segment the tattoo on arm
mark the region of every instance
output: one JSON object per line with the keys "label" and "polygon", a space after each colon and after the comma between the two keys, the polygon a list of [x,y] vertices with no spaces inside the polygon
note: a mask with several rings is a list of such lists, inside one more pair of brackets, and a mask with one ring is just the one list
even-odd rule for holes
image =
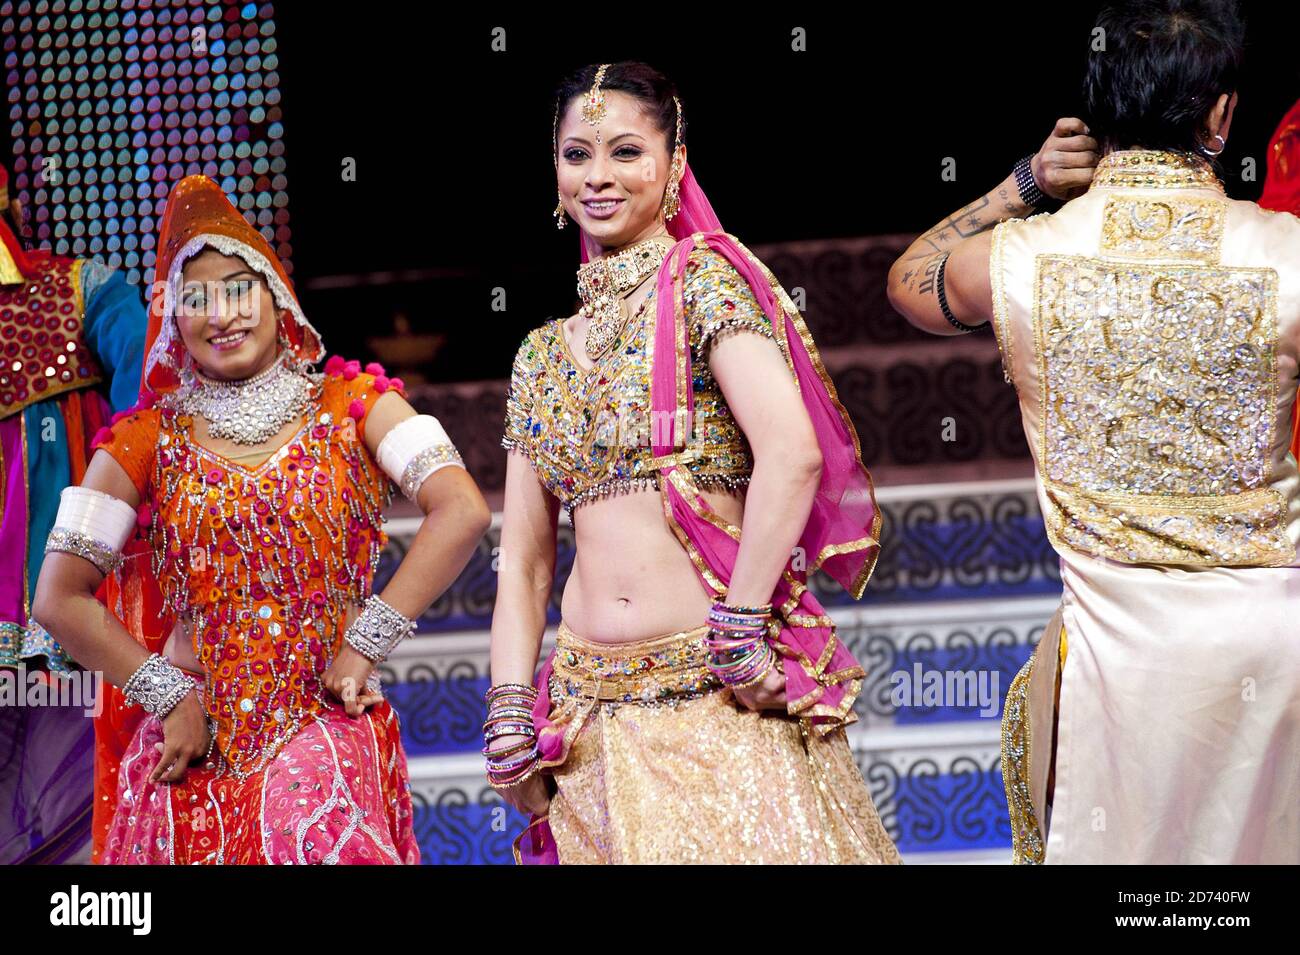
{"label": "tattoo on arm", "polygon": [[950,243],[963,240],[984,231],[986,227],[984,218],[977,214],[988,208],[992,204],[991,195],[987,194],[980,199],[946,218],[918,238],[917,244],[928,246],[908,258],[923,258],[945,250]]}
{"label": "tattoo on arm", "polygon": [[1003,210],[1008,216],[1014,216],[1019,210],[1019,206],[1012,201],[1006,188],[998,188],[998,197],[1002,200]]}
{"label": "tattoo on arm", "polygon": [[922,295],[934,294],[937,275],[938,264],[946,252],[928,253],[928,259],[920,267],[908,269],[901,277],[901,284],[910,291],[915,291]]}
{"label": "tattoo on arm", "polygon": [[936,284],[939,268],[947,253],[940,252],[931,256],[924,266],[923,277],[918,290],[921,295],[936,294]]}

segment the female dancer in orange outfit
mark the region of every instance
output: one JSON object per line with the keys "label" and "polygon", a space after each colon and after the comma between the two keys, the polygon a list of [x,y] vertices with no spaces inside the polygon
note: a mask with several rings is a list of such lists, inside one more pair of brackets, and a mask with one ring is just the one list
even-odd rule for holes
{"label": "female dancer in orange outfit", "polygon": [[[486,505],[437,419],[413,413],[398,380],[334,357],[320,376],[309,371],[323,350],[274,254],[210,180],[195,175],[175,186],[165,214],[140,403],[102,435],[82,486],[64,492],[34,613],[84,667],[102,670],[113,687],[99,726],[95,856],[104,863],[411,863],[418,862],[405,760],[395,715],[372,680],[372,670],[463,568],[491,518]],[[372,592],[373,575],[386,538],[380,526],[392,479],[426,512],[425,522],[382,597]],[[115,615],[96,612],[94,594],[106,571],[114,573]],[[139,536],[123,561],[119,551],[137,529]]]}

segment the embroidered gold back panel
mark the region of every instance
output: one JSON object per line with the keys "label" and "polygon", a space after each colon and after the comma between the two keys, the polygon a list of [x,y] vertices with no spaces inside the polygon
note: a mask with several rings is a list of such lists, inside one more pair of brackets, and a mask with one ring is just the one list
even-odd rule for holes
{"label": "embroidered gold back panel", "polygon": [[[579,366],[565,337],[562,318],[531,331],[517,352],[512,374],[502,446],[527,453],[542,484],[569,509],[624,491],[658,487],[658,470],[652,467],[650,381],[657,300],[653,288],[635,315],[630,317],[608,351],[588,371]],[[683,285],[683,306],[686,311],[691,350],[695,427],[690,447],[699,455],[685,464],[703,489],[735,489],[747,483],[753,464],[751,448],[729,410],[707,363],[708,345],[722,329],[744,327],[772,338],[772,329],[745,282],[717,252],[697,249],[690,254]]]}
{"label": "embroidered gold back panel", "polygon": [[1224,266],[1219,259],[1228,205],[1222,197],[1116,191],[1105,197],[1099,255],[1038,254],[1034,262],[1033,325],[1043,404],[1038,464],[1051,510],[1044,516],[1052,543],[1125,563],[1281,566],[1294,562],[1296,552],[1286,532],[1287,501],[1270,486],[1270,455],[1277,414],[1278,276],[1275,269]]}

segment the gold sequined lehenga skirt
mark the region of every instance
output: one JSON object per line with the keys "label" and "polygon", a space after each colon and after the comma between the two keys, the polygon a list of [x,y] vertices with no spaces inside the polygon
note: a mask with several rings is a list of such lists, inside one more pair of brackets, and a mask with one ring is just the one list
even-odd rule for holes
{"label": "gold sequined lehenga skirt", "polygon": [[901,863],[899,853],[882,823],[841,728],[822,737],[779,711],[754,712],[740,705],[704,666],[707,626],[627,644],[595,644],[581,639],[561,622],[550,685],[553,721],[564,730],[568,753],[550,769],[555,782],[548,820],[561,863]]}

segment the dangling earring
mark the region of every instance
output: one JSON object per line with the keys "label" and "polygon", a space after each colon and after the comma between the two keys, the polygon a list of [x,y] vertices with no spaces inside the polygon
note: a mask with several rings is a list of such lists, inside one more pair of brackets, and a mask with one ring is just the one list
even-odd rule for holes
{"label": "dangling earring", "polygon": [[674,162],[666,188],[661,210],[665,222],[669,221],[678,214],[680,207],[679,182],[680,176],[676,164]]}
{"label": "dangling earring", "polygon": [[277,322],[277,340],[280,350],[277,360],[282,360],[287,368],[299,374],[305,373],[308,366],[307,360],[296,353],[284,327],[284,321],[293,321],[292,313],[285,311]]}
{"label": "dangling earring", "polygon": [[566,218],[562,200],[557,187],[557,205],[553,213],[556,221],[556,228],[561,229],[565,228]]}
{"label": "dangling earring", "polygon": [[189,349],[182,344],[181,349],[181,354],[179,366],[176,370],[183,383],[189,375],[191,376],[198,371],[197,366]]}
{"label": "dangling earring", "polygon": [[182,384],[185,384],[187,374],[192,375],[196,367],[191,354],[180,334],[178,320],[174,314],[169,317],[171,338],[164,353],[163,362],[172,366]]}
{"label": "dangling earring", "polygon": [[1221,135],[1216,134],[1213,138],[1218,140],[1219,146],[1218,151],[1212,151],[1206,147],[1205,143],[1198,143],[1198,147],[1206,156],[1215,157],[1221,154],[1226,146],[1226,139]]}
{"label": "dangling earring", "polygon": [[682,167],[679,161],[679,154],[682,146],[683,116],[681,103],[675,94],[673,98],[676,116],[675,131],[669,177],[664,196],[661,211],[665,224],[678,214],[680,207],[680,197],[679,188],[682,171]]}

